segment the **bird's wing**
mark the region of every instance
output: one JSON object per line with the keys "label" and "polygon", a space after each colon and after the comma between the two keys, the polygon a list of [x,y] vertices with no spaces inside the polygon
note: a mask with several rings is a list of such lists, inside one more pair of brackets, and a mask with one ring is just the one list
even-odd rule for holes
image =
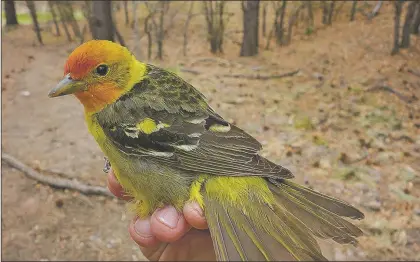
{"label": "bird's wing", "polygon": [[148,158],[163,165],[175,166],[179,169],[202,174],[226,176],[247,176],[251,175],[275,178],[289,178],[293,177],[290,171],[266,159],[258,154],[261,144],[251,136],[239,128],[227,122],[213,111],[206,103],[202,94],[190,85],[174,74],[153,67],[147,76],[128,93],[96,115],[97,120],[107,136],[120,151],[128,155]]}

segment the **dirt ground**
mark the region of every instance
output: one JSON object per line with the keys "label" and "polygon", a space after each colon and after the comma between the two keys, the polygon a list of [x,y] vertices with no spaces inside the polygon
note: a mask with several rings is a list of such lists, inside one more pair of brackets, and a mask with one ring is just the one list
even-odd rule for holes
{"label": "dirt ground", "polygon": [[[174,70],[204,93],[214,108],[224,117],[256,137],[264,146],[263,155],[291,169],[299,182],[349,202],[362,210],[367,218],[357,223],[365,233],[357,247],[341,246],[327,242],[322,245],[328,258],[338,260],[420,260],[420,118],[420,76],[414,73],[420,73],[420,38],[412,36],[412,47],[395,56],[389,56],[392,45],[393,20],[392,5],[386,4],[379,16],[369,21],[360,16],[354,23],[347,23],[348,17],[338,18],[331,27],[318,26],[312,35],[295,34],[291,46],[262,50],[256,58],[238,58],[239,46],[229,39],[225,42],[224,54],[216,56],[209,54],[202,18],[193,19],[187,58],[182,53],[182,19],[176,23],[165,42],[165,60],[151,62]],[[12,155],[37,170],[53,170],[92,185],[106,186],[106,175],[102,172],[103,156],[84,124],[82,107],[75,98],[68,97],[49,99],[46,93],[60,80],[66,56],[78,45],[45,33],[46,46],[38,46],[29,25],[2,33],[2,151]],[[87,196],[73,191],[53,189],[28,178],[2,162],[2,260],[143,260],[143,256],[128,234],[127,227],[131,216],[127,211],[123,202],[105,196]],[[233,78],[232,74],[253,75],[268,75],[286,73],[300,68],[299,73],[291,77],[266,80],[248,80],[243,77]],[[129,28],[120,25],[130,48],[134,45]],[[230,24],[232,30],[242,24],[233,18]],[[189,74],[183,69],[193,69],[200,74]],[[140,49],[146,46],[146,39],[141,39]],[[240,36],[233,35],[239,42]]]}

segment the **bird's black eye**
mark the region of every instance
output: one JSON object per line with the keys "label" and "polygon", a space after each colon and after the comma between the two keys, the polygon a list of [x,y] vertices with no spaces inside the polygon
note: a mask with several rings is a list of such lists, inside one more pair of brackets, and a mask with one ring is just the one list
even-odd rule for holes
{"label": "bird's black eye", "polygon": [[105,76],[108,72],[109,69],[107,65],[99,65],[96,69],[96,73],[101,76]]}

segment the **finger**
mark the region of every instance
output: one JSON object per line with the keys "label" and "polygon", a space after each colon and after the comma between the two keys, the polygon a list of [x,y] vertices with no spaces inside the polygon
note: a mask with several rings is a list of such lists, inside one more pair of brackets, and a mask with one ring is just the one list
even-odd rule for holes
{"label": "finger", "polygon": [[148,218],[144,219],[138,219],[138,218],[132,221],[129,226],[129,233],[131,237],[139,246],[146,247],[151,247],[156,246],[156,245],[161,242],[153,235],[151,228],[151,221],[149,216]]}
{"label": "finger", "polygon": [[193,227],[199,229],[207,229],[208,225],[202,209],[198,203],[196,202],[187,202],[184,207],[183,210],[183,214],[187,222],[188,223]]}
{"label": "finger", "polygon": [[123,188],[119,183],[114,174],[112,168],[108,174],[108,182],[107,184],[110,191],[113,194],[117,197],[125,200],[129,200],[132,198],[128,196],[127,196]]}
{"label": "finger", "polygon": [[183,215],[176,210],[173,206],[166,206],[162,208],[155,211],[151,217],[151,227],[153,235],[159,240],[163,242],[173,242],[179,239],[187,233],[191,227],[186,221]]}

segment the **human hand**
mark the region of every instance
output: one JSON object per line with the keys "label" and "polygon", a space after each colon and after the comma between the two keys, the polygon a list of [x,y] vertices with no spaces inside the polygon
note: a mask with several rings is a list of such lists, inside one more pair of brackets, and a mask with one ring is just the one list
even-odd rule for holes
{"label": "human hand", "polygon": [[[212,242],[205,217],[203,211],[196,202],[186,203],[183,209],[183,213],[178,213],[173,206],[166,206],[155,211],[152,216],[145,219],[141,219],[135,218],[130,224],[128,230],[132,239],[139,245],[142,252],[147,259],[157,261],[195,261],[199,260],[212,261],[216,260]],[[124,191],[111,170],[108,174],[108,188],[116,197],[126,200],[131,199],[124,195]]]}

